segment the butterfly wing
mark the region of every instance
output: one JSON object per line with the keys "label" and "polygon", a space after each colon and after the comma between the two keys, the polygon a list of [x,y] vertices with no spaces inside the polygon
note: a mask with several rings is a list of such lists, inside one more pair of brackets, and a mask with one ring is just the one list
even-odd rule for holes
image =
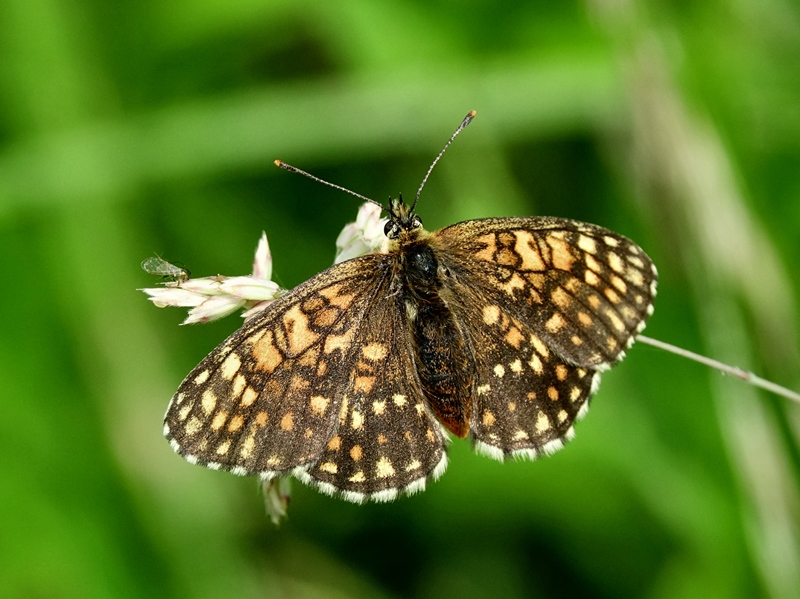
{"label": "butterfly wing", "polygon": [[372,254],[331,267],[282,297],[244,325],[203,360],[184,380],[170,403],[165,419],[164,433],[175,450],[191,462],[244,475],[260,474],[265,479],[290,472],[329,493],[340,492],[351,501],[391,499],[399,492],[423,489],[427,477],[440,475],[446,464],[443,433],[424,403],[413,367],[409,336],[392,290],[394,255]]}
{"label": "butterfly wing", "polygon": [[657,274],[648,256],[627,238],[597,226],[562,219],[546,218],[513,218],[469,221],[448,227],[434,234],[432,240],[445,273],[444,297],[474,349],[476,370],[470,434],[479,450],[498,459],[510,454],[532,456],[557,450],[573,435],[572,424],[588,410],[588,401],[599,383],[599,372],[621,359],[651,313]]}

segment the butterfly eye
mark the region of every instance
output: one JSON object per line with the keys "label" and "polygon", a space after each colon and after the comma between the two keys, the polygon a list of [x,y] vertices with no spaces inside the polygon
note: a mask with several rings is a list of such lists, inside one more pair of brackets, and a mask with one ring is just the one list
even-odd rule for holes
{"label": "butterfly eye", "polygon": [[395,239],[399,237],[400,231],[400,226],[394,221],[390,220],[385,224],[384,229],[384,233],[388,239]]}

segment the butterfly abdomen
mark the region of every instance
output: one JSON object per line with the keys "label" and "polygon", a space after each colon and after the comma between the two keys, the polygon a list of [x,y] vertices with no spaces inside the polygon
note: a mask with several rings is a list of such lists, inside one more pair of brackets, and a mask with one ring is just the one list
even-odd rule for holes
{"label": "butterfly abdomen", "polygon": [[468,433],[471,414],[471,392],[475,366],[465,338],[448,307],[439,294],[442,287],[440,267],[433,249],[425,242],[411,244],[401,250],[404,267],[403,293],[407,316],[413,335],[416,370],[429,405],[444,426],[458,437],[465,437]]}

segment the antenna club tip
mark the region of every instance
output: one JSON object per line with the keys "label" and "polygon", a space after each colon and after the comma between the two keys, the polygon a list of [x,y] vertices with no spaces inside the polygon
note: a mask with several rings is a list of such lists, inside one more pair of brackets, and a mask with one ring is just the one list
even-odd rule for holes
{"label": "antenna club tip", "polygon": [[471,110],[468,114],[467,116],[470,118],[474,118],[475,117],[477,113],[476,110]]}
{"label": "antenna club tip", "polygon": [[276,159],[275,161],[274,159],[274,164],[280,168],[283,168],[284,163],[285,164],[282,160],[278,159]]}

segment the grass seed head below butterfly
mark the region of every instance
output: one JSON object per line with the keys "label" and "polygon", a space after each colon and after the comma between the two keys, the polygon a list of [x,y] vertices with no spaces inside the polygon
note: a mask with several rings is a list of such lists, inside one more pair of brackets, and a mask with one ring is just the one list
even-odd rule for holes
{"label": "grass seed head below butterfly", "polygon": [[[652,313],[657,277],[655,267],[644,251],[626,237],[595,225],[551,217],[491,218],[462,222],[428,233],[414,212],[419,192],[410,208],[399,198],[389,200],[385,249],[335,265],[288,292],[244,324],[188,374],[169,405],[163,431],[175,450],[190,462],[243,475],[257,475],[266,480],[290,474],[324,492],[355,502],[392,500],[400,494],[418,492],[446,470],[449,434],[470,438],[477,451],[501,461],[509,457],[533,458],[559,450],[573,435],[573,423],[585,414],[602,372],[621,359]],[[471,121],[475,113],[469,113],[448,143]],[[299,170],[279,162],[286,170]]]}

